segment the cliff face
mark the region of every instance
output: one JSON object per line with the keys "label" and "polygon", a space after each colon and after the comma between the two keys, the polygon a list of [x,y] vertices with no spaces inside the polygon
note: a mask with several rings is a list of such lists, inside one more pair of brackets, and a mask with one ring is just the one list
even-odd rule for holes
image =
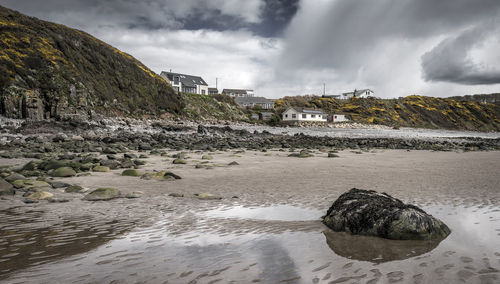
{"label": "cliff face", "polygon": [[452,99],[446,99],[413,95],[397,99],[377,99],[373,98],[363,99],[355,98],[348,100],[338,100],[329,98],[311,97],[286,97],[277,101],[276,105],[278,112],[283,111],[290,106],[321,108],[324,112],[332,114],[336,113],[348,115],[353,121],[357,122],[409,127],[440,128],[469,130],[494,131],[500,131],[500,104],[482,103],[471,101],[459,101]]}
{"label": "cliff face", "polygon": [[60,25],[32,18],[0,6],[0,114],[12,118],[40,119],[57,117],[79,113],[85,114],[94,111],[110,115],[133,115],[171,113],[181,113],[184,106],[183,98],[174,92],[164,80],[133,57],[83,32]]}

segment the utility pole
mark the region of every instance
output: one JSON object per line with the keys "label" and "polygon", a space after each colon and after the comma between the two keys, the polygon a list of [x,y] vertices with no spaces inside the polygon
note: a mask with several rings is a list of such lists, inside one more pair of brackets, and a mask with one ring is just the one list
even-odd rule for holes
{"label": "utility pole", "polygon": [[218,78],[216,76],[216,89],[218,89]]}
{"label": "utility pole", "polygon": [[324,82],[323,84],[323,96],[325,96],[326,89],[326,85]]}

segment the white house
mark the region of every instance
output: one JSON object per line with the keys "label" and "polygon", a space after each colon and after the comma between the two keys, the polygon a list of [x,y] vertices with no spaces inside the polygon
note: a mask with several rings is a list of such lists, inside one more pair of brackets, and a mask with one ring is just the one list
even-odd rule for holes
{"label": "white house", "polygon": [[170,84],[175,91],[180,91],[185,93],[189,93],[200,94],[208,95],[209,91],[208,85],[201,77],[177,73],[168,72],[162,71],[160,75],[163,78]]}
{"label": "white house", "polygon": [[360,98],[366,98],[373,97],[374,92],[372,90],[368,89],[364,89],[360,90],[355,90],[352,92],[343,93],[342,96],[344,99],[348,99],[353,97]]}
{"label": "white house", "polygon": [[237,89],[223,89],[222,94],[224,94],[233,97],[252,97],[254,96],[254,92],[253,90]]}
{"label": "white house", "polygon": [[328,121],[330,122],[334,122],[334,123],[338,122],[342,122],[349,121],[349,119],[344,116],[346,115],[340,114],[331,114],[333,115],[328,115]]}
{"label": "white house", "polygon": [[282,116],[283,121],[288,121],[311,122],[326,122],[327,120],[327,114],[320,110],[312,109],[301,108],[293,107],[289,107],[283,114],[283,118]]}

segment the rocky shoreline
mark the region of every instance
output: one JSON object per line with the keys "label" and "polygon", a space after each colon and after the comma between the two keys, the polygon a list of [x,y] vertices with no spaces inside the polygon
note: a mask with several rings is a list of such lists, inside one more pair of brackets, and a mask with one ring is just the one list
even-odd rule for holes
{"label": "rocky shoreline", "polygon": [[500,150],[500,138],[492,138],[464,137],[432,139],[369,137],[321,137],[307,135],[303,133],[287,134],[273,134],[266,130],[249,132],[243,125],[207,126],[191,122],[177,121],[156,121],[116,120],[103,118],[89,122],[77,120],[57,121],[25,121],[3,120],[0,126],[0,155],[5,158],[13,158],[43,156],[54,152],[71,152],[76,153],[89,152],[102,152],[107,148],[114,148],[121,152],[126,152],[130,150],[148,150],[164,148],[194,150],[218,150],[239,149],[258,150],[299,148],[339,150],[350,149],[356,150],[383,149],[427,150],[444,151],[477,151]]}

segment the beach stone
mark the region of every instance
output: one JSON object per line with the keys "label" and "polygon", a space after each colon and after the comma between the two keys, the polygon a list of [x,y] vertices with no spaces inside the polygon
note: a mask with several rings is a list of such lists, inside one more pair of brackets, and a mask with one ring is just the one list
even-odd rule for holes
{"label": "beach stone", "polygon": [[121,161],[121,167],[124,168],[132,168],[136,166],[132,160],[126,159]]}
{"label": "beach stone", "polygon": [[151,145],[146,143],[141,143],[139,146],[139,150],[148,150],[148,151],[153,149]]}
{"label": "beach stone", "polygon": [[405,204],[400,200],[393,197],[385,193],[381,193],[371,190],[365,190],[353,188],[339,197],[328,210],[327,213],[323,218],[323,223],[335,231],[344,231],[351,234],[376,236],[389,239],[404,240],[427,240],[439,238],[443,238],[449,235],[451,231],[443,222],[425,212],[421,209],[413,205]]}
{"label": "beach stone", "polygon": [[16,180],[24,180],[28,179],[24,176],[20,174],[16,173],[13,173],[8,176],[4,178],[5,180],[6,181],[10,183],[10,182],[14,182]]}
{"label": "beach stone", "polygon": [[81,163],[80,170],[84,171],[88,171],[94,167],[94,164],[92,163],[83,163],[82,165]]}
{"label": "beach stone", "polygon": [[65,190],[65,192],[69,193],[73,193],[82,191],[83,189],[84,188],[78,185],[72,185],[68,187]]}
{"label": "beach stone", "polygon": [[34,200],[44,200],[53,197],[53,194],[49,192],[43,191],[36,191],[28,196],[27,199]]}
{"label": "beach stone", "polygon": [[209,155],[203,155],[202,158],[204,160],[212,160],[213,158],[213,156]]}
{"label": "beach stone", "polygon": [[116,169],[121,166],[121,163],[119,161],[115,160],[111,160],[107,159],[108,160],[104,160],[100,161],[100,165],[103,166],[107,167],[111,169]]}
{"label": "beach stone", "polygon": [[55,188],[63,188],[71,186],[70,184],[63,182],[59,181],[55,181],[51,183],[52,187]]}
{"label": "beach stone", "polygon": [[288,155],[289,157],[293,157],[304,158],[313,157],[313,155],[309,153],[310,152],[306,150],[302,150],[298,153],[293,153]]}
{"label": "beach stone", "polygon": [[171,193],[167,196],[178,198],[184,197],[184,194],[178,193]]}
{"label": "beach stone", "polygon": [[70,167],[60,167],[53,171],[51,175],[54,177],[71,177],[76,175],[76,172]]}
{"label": "beach stone", "polygon": [[331,153],[328,153],[328,158],[335,158],[340,157],[336,154],[334,153],[329,152]]}
{"label": "beach stone", "polygon": [[138,198],[142,197],[143,193],[144,192],[139,191],[135,191],[131,193],[127,193],[125,196],[125,198],[131,199]]}
{"label": "beach stone", "polygon": [[180,177],[180,176],[169,171],[167,171],[166,173],[165,171],[164,177],[169,178],[171,177],[175,179],[182,179],[182,177]]}
{"label": "beach stone", "polygon": [[124,153],[123,156],[124,154],[124,158],[129,159],[134,159],[138,157],[134,154],[132,153]]}
{"label": "beach stone", "polygon": [[5,195],[14,195],[15,193],[14,186],[6,181],[2,178],[0,178],[0,196]]}
{"label": "beach stone", "polygon": [[235,161],[231,162],[227,165],[231,166],[238,165],[240,164]]}
{"label": "beach stone", "polygon": [[180,158],[176,158],[178,159],[173,160],[173,164],[185,164],[187,163],[184,159]]}
{"label": "beach stone", "polygon": [[71,200],[64,198],[49,198],[46,200],[50,203],[63,203],[68,202]]}
{"label": "beach stone", "polygon": [[199,194],[195,194],[196,197],[201,200],[219,200],[223,198],[220,196],[209,193],[201,193]]}
{"label": "beach stone", "polygon": [[41,169],[46,170],[44,171],[59,169],[57,168],[67,167],[69,163],[68,161],[52,160],[46,160],[48,161],[44,161],[38,165],[38,168]]}
{"label": "beach stone", "polygon": [[47,182],[38,180],[17,180],[12,183],[12,185],[16,188],[34,189],[38,188],[51,187]]}
{"label": "beach stone", "polygon": [[84,197],[84,200],[91,201],[99,201],[110,200],[116,198],[120,196],[120,192],[118,189],[114,188],[99,188],[91,192]]}
{"label": "beach stone", "polygon": [[42,163],[39,161],[31,161],[29,162],[23,166],[21,170],[24,171],[33,171],[38,169],[38,165]]}
{"label": "beach stone", "polygon": [[110,168],[105,166],[95,166],[92,170],[95,172],[109,172],[110,170]]}
{"label": "beach stone", "polygon": [[146,162],[141,160],[133,160],[133,163],[137,166],[141,166],[146,164]]}
{"label": "beach stone", "polygon": [[121,175],[124,176],[130,176],[137,177],[142,175],[142,173],[140,171],[132,169],[127,169],[129,170],[124,170]]}

